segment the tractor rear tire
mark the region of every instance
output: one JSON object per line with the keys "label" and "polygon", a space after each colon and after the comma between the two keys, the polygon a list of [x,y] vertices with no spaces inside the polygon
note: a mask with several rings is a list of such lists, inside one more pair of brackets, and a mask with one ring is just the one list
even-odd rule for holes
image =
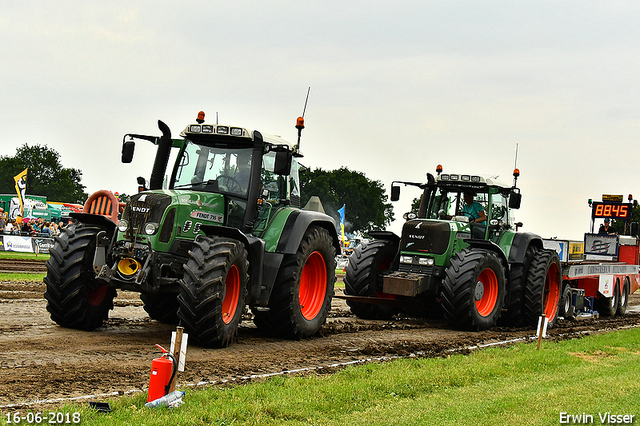
{"label": "tractor rear tire", "polygon": [[[364,243],[356,247],[348,262],[345,272],[344,282],[346,295],[385,298],[391,299],[396,297],[382,293],[382,278],[379,272],[391,267],[397,252],[397,246],[393,242],[385,240],[375,240],[370,243]],[[352,301],[347,300],[347,304],[356,316],[363,319],[378,320],[389,320],[400,311],[396,307]]]}
{"label": "tractor rear tire", "polygon": [[150,318],[166,324],[170,324],[173,325],[178,324],[179,320],[177,313],[179,306],[177,299],[177,295],[173,293],[142,293],[140,297],[144,304],[144,310],[148,313]]}
{"label": "tractor rear tire", "polygon": [[241,320],[247,292],[248,268],[247,253],[242,243],[234,239],[199,237],[189,253],[189,259],[184,266],[185,273],[180,283],[180,293],[177,298],[179,306],[177,313],[180,323],[195,343],[205,347],[225,347],[229,345],[236,333]]}
{"label": "tractor rear tire", "polygon": [[628,308],[628,304],[630,291],[630,282],[628,277],[625,277],[624,282],[622,289],[619,294],[620,295],[619,299],[619,303],[618,307],[617,314],[621,316],[626,314]]}
{"label": "tractor rear tire", "polygon": [[611,297],[607,297],[601,296],[595,300],[595,310],[597,310],[600,315],[607,316],[614,316],[618,310],[620,298],[620,284],[619,280],[616,280],[613,291],[613,295]]}
{"label": "tractor rear tire", "polygon": [[526,251],[523,263],[512,264],[510,274],[510,283],[508,284],[509,292],[509,302],[505,304],[506,311],[502,316],[498,322],[502,325],[512,327],[522,327],[524,320],[523,314],[524,306],[524,295],[527,282],[527,278],[530,268],[531,262],[537,250],[535,246],[529,246]]}
{"label": "tractor rear tire", "polygon": [[467,249],[457,253],[451,260],[450,265],[446,270],[441,294],[444,313],[445,318],[457,328],[467,330],[479,331],[489,329],[495,325],[501,313],[506,291],[505,267],[497,255],[490,251],[475,249]]}
{"label": "tractor rear tire", "polygon": [[572,303],[572,297],[571,286],[567,284],[564,287],[560,303],[560,307],[559,316],[563,317],[570,320],[575,319],[576,314],[575,307]]}
{"label": "tractor rear tire", "polygon": [[323,228],[312,226],[306,232],[295,255],[285,255],[277,276],[266,311],[254,310],[254,322],[260,332],[269,336],[293,339],[299,339],[315,335],[325,323],[329,311],[334,290],[335,278],[335,248],[329,232]]}
{"label": "tractor rear tire", "polygon": [[525,324],[531,327],[536,327],[540,316],[544,313],[548,321],[548,327],[550,328],[554,326],[559,315],[560,307],[560,302],[562,295],[562,272],[558,255],[554,250],[544,250],[537,250],[532,260],[525,289],[524,308],[523,312]]}
{"label": "tractor rear tire", "polygon": [[81,224],[71,224],[64,228],[59,236],[54,237],[55,241],[54,247],[50,251],[50,259],[46,262],[47,274],[44,279],[46,286],[44,296],[47,301],[47,308],[53,321],[64,327],[91,331],[101,326],[108,317],[109,310],[113,309],[113,300],[116,295],[116,290],[96,281],[93,265],[96,243],[96,235],[104,229],[97,226]]}

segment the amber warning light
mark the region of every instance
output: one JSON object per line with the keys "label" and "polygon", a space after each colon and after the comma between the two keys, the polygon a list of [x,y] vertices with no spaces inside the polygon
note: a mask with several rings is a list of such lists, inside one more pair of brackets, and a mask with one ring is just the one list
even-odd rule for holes
{"label": "amber warning light", "polygon": [[205,120],[205,115],[204,111],[200,111],[197,116],[197,117],[196,121],[200,124],[202,124]]}

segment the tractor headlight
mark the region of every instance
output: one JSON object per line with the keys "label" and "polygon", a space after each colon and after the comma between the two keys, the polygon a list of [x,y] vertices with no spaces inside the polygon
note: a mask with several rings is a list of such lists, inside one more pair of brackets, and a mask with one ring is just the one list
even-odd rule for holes
{"label": "tractor headlight", "polygon": [[407,264],[412,264],[413,262],[413,257],[411,256],[401,256],[400,259],[400,263]]}
{"label": "tractor headlight", "polygon": [[129,225],[128,221],[123,219],[124,220],[120,220],[117,227],[120,232],[126,232],[129,226]]}
{"label": "tractor headlight", "polygon": [[158,224],[156,223],[146,223],[144,227],[144,233],[148,235],[152,235],[156,233],[158,229]]}
{"label": "tractor headlight", "polygon": [[419,265],[432,266],[434,265],[434,259],[432,258],[419,258]]}

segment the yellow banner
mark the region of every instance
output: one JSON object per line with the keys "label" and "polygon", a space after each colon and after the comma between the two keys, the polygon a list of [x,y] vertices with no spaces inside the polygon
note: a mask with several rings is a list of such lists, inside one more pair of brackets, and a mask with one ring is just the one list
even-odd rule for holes
{"label": "yellow banner", "polygon": [[27,174],[28,168],[27,168],[14,177],[15,184],[15,188],[17,193],[20,204],[20,216],[23,217],[24,215],[24,203],[26,191]]}

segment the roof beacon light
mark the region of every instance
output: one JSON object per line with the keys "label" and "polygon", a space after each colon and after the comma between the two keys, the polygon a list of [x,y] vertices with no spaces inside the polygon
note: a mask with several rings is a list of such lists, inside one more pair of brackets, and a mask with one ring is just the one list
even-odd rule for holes
{"label": "roof beacon light", "polygon": [[438,175],[438,176],[442,173],[443,169],[442,165],[437,165],[436,170],[436,171]]}
{"label": "roof beacon light", "polygon": [[205,115],[204,111],[200,111],[197,115],[197,117],[196,121],[200,124],[204,123]]}
{"label": "roof beacon light", "polygon": [[517,180],[520,174],[520,172],[518,168],[515,168],[513,172],[514,180],[514,185],[513,183],[514,188],[515,188],[517,184]]}

